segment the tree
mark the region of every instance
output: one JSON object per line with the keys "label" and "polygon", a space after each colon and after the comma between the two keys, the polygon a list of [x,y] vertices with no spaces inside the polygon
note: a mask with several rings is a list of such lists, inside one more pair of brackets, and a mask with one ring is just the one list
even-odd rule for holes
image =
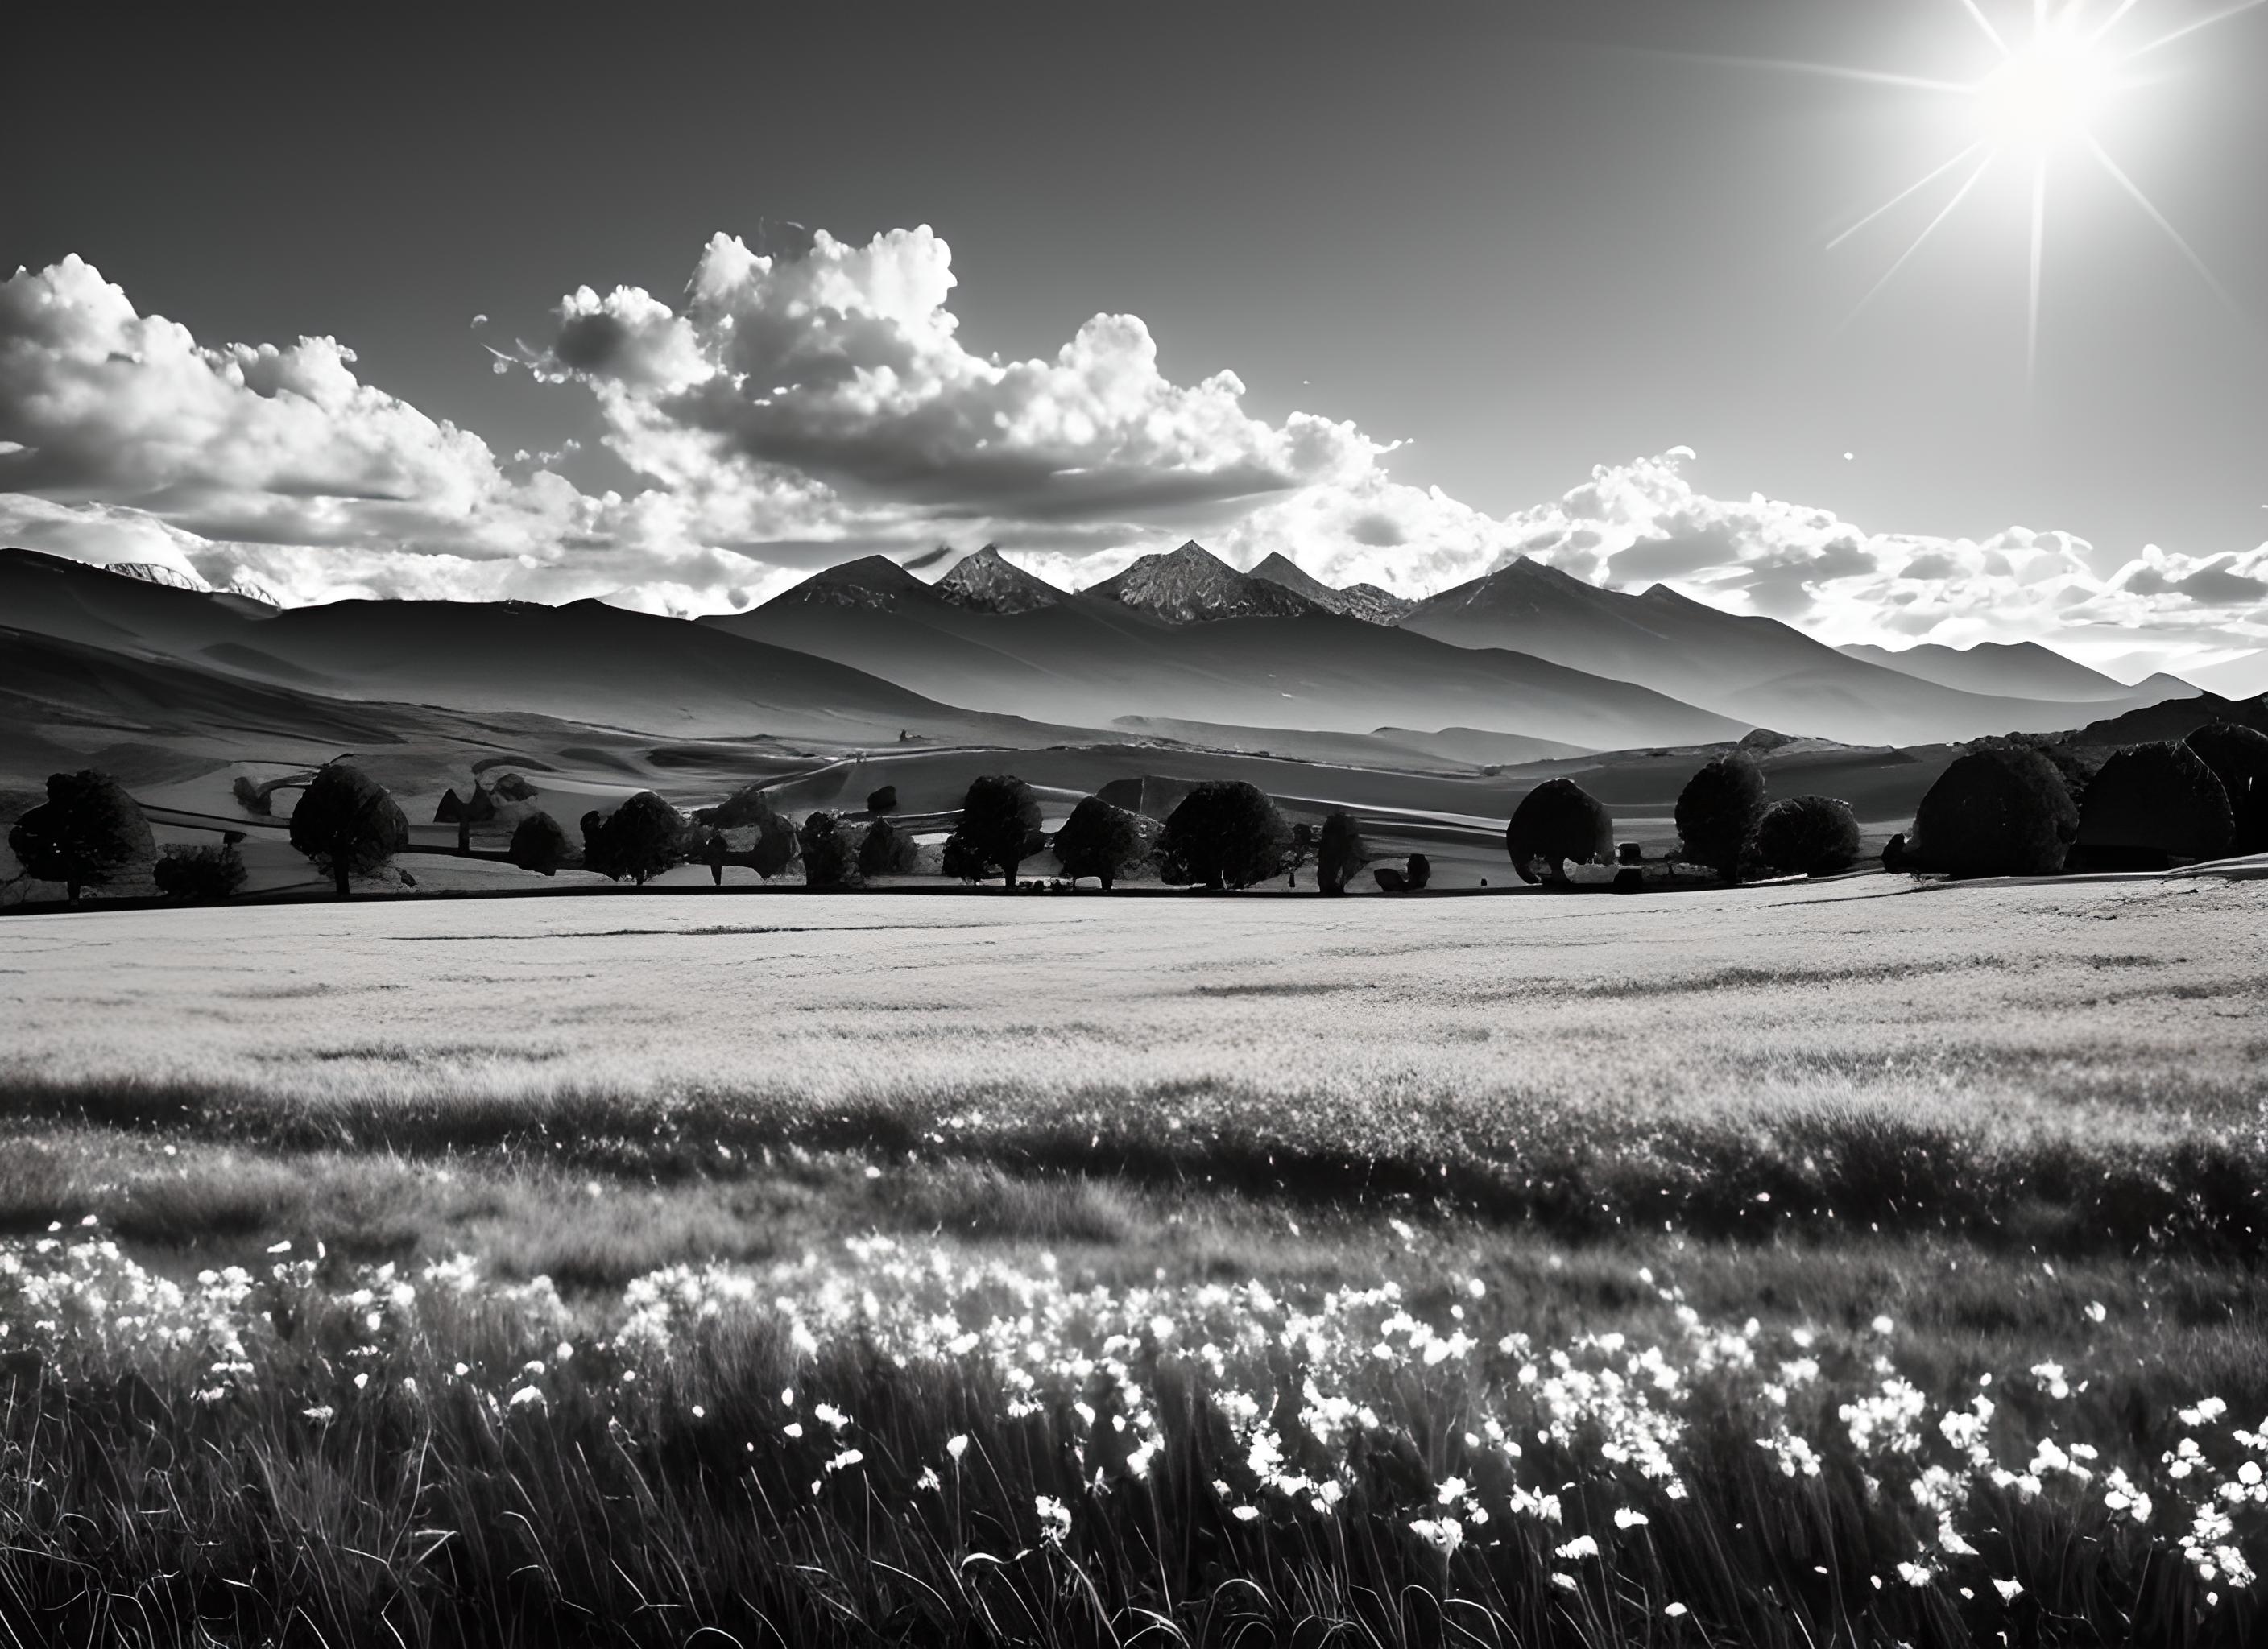
{"label": "tree", "polygon": [[730,858],[729,843],[722,832],[711,827],[701,827],[688,847],[688,857],[697,858],[710,868],[713,886],[721,887],[724,870]]}
{"label": "tree", "polygon": [[152,835],[137,803],[107,774],[87,769],[75,774],[55,773],[47,779],[47,801],[25,813],[9,834],[9,844],[26,873],[40,880],[63,883],[70,902],[76,902],[85,887],[106,887],[127,875],[136,865],[151,864],[157,856]]}
{"label": "tree", "polygon": [[2238,724],[2219,721],[2191,732],[2183,742],[2219,777],[2232,810],[2233,834],[2229,851],[2241,855],[2268,851],[2268,733]]}
{"label": "tree", "polygon": [[1430,883],[1430,859],[1422,852],[1413,852],[1407,859],[1406,879],[1408,889],[1412,892],[1423,890]]}
{"label": "tree", "polygon": [[1855,815],[1848,804],[1837,799],[1807,794],[1773,803],[1759,820],[1755,836],[1756,856],[1769,869],[1780,873],[1821,874],[1847,869],[1858,858],[1860,836]]}
{"label": "tree", "polygon": [[1612,818],[1602,804],[1570,779],[1557,777],[1545,781],[1523,798],[1506,825],[1506,847],[1515,871],[1526,883],[1540,880],[1537,866],[1540,861],[1554,882],[1565,883],[1565,863],[1600,863],[1611,859],[1614,850]]}
{"label": "tree", "polygon": [[350,875],[372,874],[383,868],[409,841],[406,818],[389,793],[361,770],[342,761],[329,763],[317,772],[291,814],[290,830],[291,845],[332,877],[338,898],[348,898]]}
{"label": "tree", "polygon": [[2049,875],[2059,872],[2078,831],[2078,813],[2058,767],[2036,751],[2006,747],[1972,750],[1954,762],[1925,794],[1898,855],[1898,869],[1941,872],[1956,876]]}
{"label": "tree", "polygon": [[866,828],[858,848],[858,868],[863,878],[913,874],[918,865],[918,847],[911,833],[899,830],[887,817],[878,818]]}
{"label": "tree", "polygon": [[1317,828],[1311,821],[1300,821],[1292,825],[1288,843],[1284,855],[1284,865],[1287,877],[1287,888],[1296,888],[1296,870],[1313,860],[1317,848]]}
{"label": "tree", "polygon": [[1371,856],[1369,849],[1350,815],[1342,810],[1329,814],[1323,821],[1316,850],[1317,882],[1321,892],[1336,896],[1344,893],[1346,884]]}
{"label": "tree", "polygon": [[[684,861],[685,821],[674,806],[651,790],[630,797],[600,821],[602,864],[593,866],[615,880],[627,877],[642,887],[649,879]],[[590,845],[586,832],[585,863],[591,863]]]}
{"label": "tree", "polygon": [[271,812],[270,791],[257,784],[247,775],[239,775],[232,783],[232,793],[240,808],[247,813],[260,816],[269,816]]}
{"label": "tree", "polygon": [[247,874],[240,854],[233,843],[168,847],[154,864],[153,879],[161,894],[183,900],[220,901],[232,896],[244,886]]}
{"label": "tree", "polygon": [[895,784],[887,784],[870,792],[866,799],[866,812],[878,817],[896,810],[898,804],[898,796]]}
{"label": "tree", "polygon": [[1681,855],[1688,861],[1714,868],[1728,884],[1739,880],[1741,861],[1767,807],[1766,786],[1761,771],[1749,755],[1738,750],[1712,759],[1694,775],[1682,791],[1675,806],[1675,820],[1682,841]]}
{"label": "tree", "polygon": [[[1019,865],[1044,847],[1040,805],[1030,787],[1012,775],[983,776],[973,780],[965,794],[959,821],[946,845],[948,874],[963,874],[965,880],[979,880],[991,868],[1001,870],[1005,885],[1012,887]],[[965,874],[973,866],[975,876]]]}
{"label": "tree", "polygon": [[1081,799],[1054,838],[1052,847],[1064,872],[1075,883],[1083,877],[1094,876],[1107,893],[1116,879],[1140,863],[1145,849],[1141,827],[1135,815],[1093,795]]}
{"label": "tree", "polygon": [[2080,817],[2077,841],[2088,869],[2164,868],[2174,860],[2194,861],[2219,857],[2228,850],[2235,824],[2229,798],[2216,772],[2185,744],[2169,741],[2140,744],[2117,751],[2107,759],[2089,784]]}
{"label": "tree", "polygon": [[497,806],[495,794],[475,780],[470,798],[461,797],[453,787],[446,790],[437,806],[434,819],[436,823],[453,823],[457,828],[457,850],[461,855],[470,851],[469,831],[472,824],[490,822],[497,815]]}
{"label": "tree", "polygon": [[840,828],[837,814],[816,810],[806,817],[799,834],[806,886],[816,888],[840,888],[856,884],[858,871],[848,836]]}
{"label": "tree", "polygon": [[566,857],[567,846],[563,830],[549,813],[539,812],[522,820],[515,828],[507,850],[510,862],[524,870],[551,877]]}
{"label": "tree", "polygon": [[1270,878],[1281,869],[1291,833],[1273,801],[1256,786],[1243,781],[1210,781],[1195,786],[1169,815],[1159,843],[1160,860],[1167,867],[1167,880],[1200,882],[1211,888],[1243,887]]}

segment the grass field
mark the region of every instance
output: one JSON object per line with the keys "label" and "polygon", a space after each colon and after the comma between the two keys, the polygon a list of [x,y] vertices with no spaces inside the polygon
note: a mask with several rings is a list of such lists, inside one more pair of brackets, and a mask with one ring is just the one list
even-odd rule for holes
{"label": "grass field", "polygon": [[1,1223],[0,1641],[325,1642],[1293,1641],[1697,1644],[2253,1641],[2259,1631],[2268,1373],[2259,1270],[2268,1158],[2268,885],[2205,879],[1926,889],[1884,877],[1676,896],[1381,900],[690,895],[93,913],[0,923]]}

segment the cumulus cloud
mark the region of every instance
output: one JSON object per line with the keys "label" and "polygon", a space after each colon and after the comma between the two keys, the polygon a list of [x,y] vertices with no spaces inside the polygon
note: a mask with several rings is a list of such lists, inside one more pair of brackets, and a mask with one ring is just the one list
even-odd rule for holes
{"label": "cumulus cloud", "polygon": [[1971,541],[1874,532],[1797,503],[1712,497],[1692,486],[1688,448],[1602,467],[1561,497],[1499,518],[1390,475],[1392,445],[1314,412],[1259,419],[1232,372],[1180,385],[1163,374],[1151,331],[1135,316],[1097,314],[1050,354],[1003,362],[960,342],[950,247],[925,226],[853,244],[788,224],[747,241],[720,233],[702,250],[684,291],[669,302],[637,288],[579,289],[559,303],[549,337],[496,361],[590,394],[608,445],[643,481],[632,493],[584,493],[555,467],[575,446],[499,460],[482,438],[359,379],[353,350],[328,336],[279,344],[202,344],[177,322],[137,313],[123,291],[76,257],[0,283],[0,536],[83,559],[154,561],[220,584],[244,576],[295,602],[363,596],[563,600],[593,595],[654,611],[710,612],[762,600],[814,568],[873,551],[941,563],[937,546],[994,541],[1042,577],[1079,587],[1193,534],[1241,566],[1279,550],[1320,578],[1424,596],[1528,556],[1616,590],[1661,583],[1729,610],[1779,617],[1827,640],[1971,642],[2032,637],[2103,662],[2211,664],[2268,644],[2268,549],[2193,558],[2148,547],[2112,573],[2083,540],[2017,527]]}

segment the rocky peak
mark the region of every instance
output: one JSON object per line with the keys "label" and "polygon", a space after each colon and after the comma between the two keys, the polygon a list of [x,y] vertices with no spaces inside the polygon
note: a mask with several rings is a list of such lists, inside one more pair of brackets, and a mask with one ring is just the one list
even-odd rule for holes
{"label": "rocky peak", "polygon": [[1333,587],[1313,577],[1280,552],[1272,552],[1251,570],[1250,577],[1275,583],[1329,611],[1388,627],[1412,610],[1418,604],[1366,582],[1342,587]]}
{"label": "rocky peak", "polygon": [[1170,553],[1144,556],[1118,575],[1090,587],[1086,593],[1114,600],[1174,624],[1246,616],[1299,616],[1319,611],[1318,603],[1280,584],[1238,571],[1192,540]]}
{"label": "rocky peak", "polygon": [[969,609],[1006,615],[1056,606],[1064,599],[1062,591],[1003,558],[995,546],[989,544],[960,562],[932,587],[937,594],[956,605]]}

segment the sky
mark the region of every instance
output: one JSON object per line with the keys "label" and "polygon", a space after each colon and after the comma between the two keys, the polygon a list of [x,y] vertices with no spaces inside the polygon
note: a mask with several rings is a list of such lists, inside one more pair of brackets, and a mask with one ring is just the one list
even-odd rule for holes
{"label": "sky", "polygon": [[418,11],[403,17],[188,7],[126,26],[42,7],[0,70],[26,154],[1,182],[0,539],[95,561],[153,560],[217,584],[246,577],[294,603],[358,595],[607,600],[665,612],[729,611],[848,556],[994,542],[1041,574],[1075,586],[1192,535],[1242,565],[1278,548],[1321,576],[1426,594],[1529,554],[1616,588],[1656,581],[1840,642],[2040,640],[2129,677],[2167,665],[2228,690],[2268,688],[2268,106],[2250,94],[2268,61],[2268,7],[2088,0],[2050,18],[2099,48],[2030,56],[2031,7],[1994,0],[1819,4],[1816,0],[1511,0],[1481,6],[687,8]]}

